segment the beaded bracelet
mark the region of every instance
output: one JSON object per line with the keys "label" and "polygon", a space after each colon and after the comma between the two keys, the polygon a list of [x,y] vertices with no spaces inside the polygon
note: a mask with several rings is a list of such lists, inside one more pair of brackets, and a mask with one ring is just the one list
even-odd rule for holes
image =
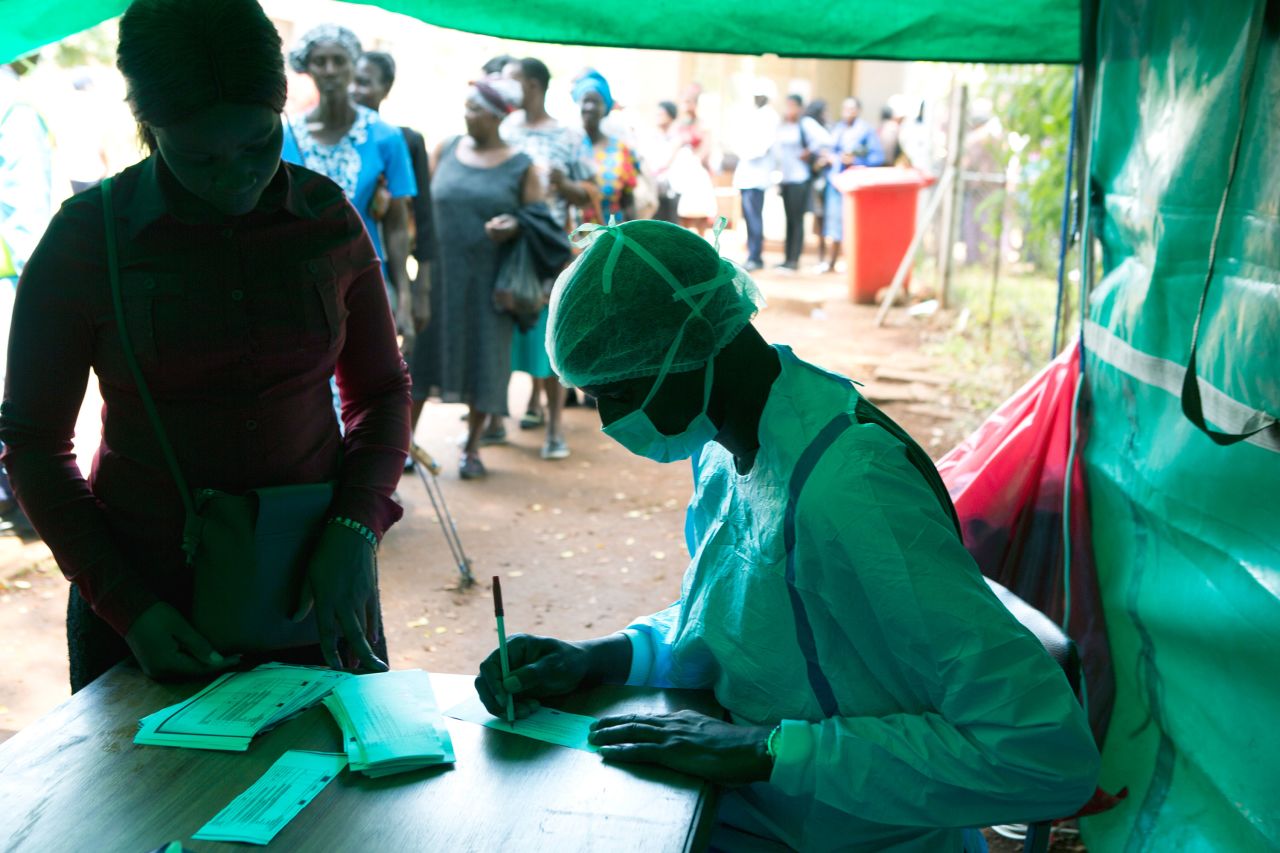
{"label": "beaded bracelet", "polygon": [[350,518],[335,516],[326,521],[329,524],[337,524],[352,530],[362,536],[376,552],[379,544],[378,538],[374,532],[367,526]]}
{"label": "beaded bracelet", "polygon": [[766,751],[771,763],[776,763],[777,755],[777,741],[781,734],[782,728],[781,723],[772,730],[768,738],[766,744]]}

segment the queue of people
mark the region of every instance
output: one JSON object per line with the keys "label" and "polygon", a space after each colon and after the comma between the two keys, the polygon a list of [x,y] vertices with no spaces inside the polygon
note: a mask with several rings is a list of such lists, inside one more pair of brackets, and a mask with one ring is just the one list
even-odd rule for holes
{"label": "queue of people", "polygon": [[[726,786],[712,843],[717,849],[985,850],[977,825],[1073,813],[1093,792],[1100,762],[1082,710],[1057,665],[997,600],[961,543],[954,508],[928,455],[848,381],[765,341],[751,323],[762,300],[750,274],[689,228],[662,221],[618,221],[634,204],[634,157],[602,128],[613,98],[601,74],[585,74],[574,84],[586,137],[547,114],[548,68],[536,59],[495,58],[474,80],[462,105],[467,133],[437,143],[429,160],[430,207],[410,201],[426,191],[412,136],[381,121],[376,109],[395,77],[391,61],[364,53],[349,30],[326,26],[306,34],[289,61],[316,79],[320,104],[282,122],[286,86],[280,37],[255,0],[135,0],[121,19],[118,63],[148,156],[64,204],[23,266],[17,291],[0,434],[14,490],[72,586],[66,625],[74,691],[130,656],[154,679],[199,677],[268,659],[368,672],[388,669],[375,559],[381,538],[403,513],[392,495],[411,445],[412,379],[397,342],[397,318],[425,355],[420,374],[433,392],[469,405],[460,473],[470,479],[485,475],[478,451],[507,415],[507,383],[514,368],[539,379],[524,416],[547,431],[543,456],[562,459],[562,380],[595,398],[604,433],[630,452],[657,462],[694,461],[694,492],[685,531],[692,560],[676,604],[591,641],[512,636],[509,675],[498,651],[478,665],[477,694],[493,714],[528,714],[532,702],[604,682],[713,690],[727,718],[687,713],[599,720],[589,738],[608,762],[658,764]],[[772,134],[755,159],[776,158],[789,213],[801,214],[823,156],[846,168],[869,155],[869,140],[850,103],[832,134],[792,96],[775,120],[759,94],[759,126]],[[313,531],[288,572],[285,603],[258,578],[209,622],[202,620],[203,579],[224,582],[244,566],[217,560],[250,538]],[[102,443],[87,479],[73,461],[71,436],[91,369],[103,388]],[[558,271],[545,303],[517,314],[494,310],[494,290],[548,281]],[[220,527],[209,500],[253,494],[253,522]],[[416,306],[404,261],[411,249],[430,267],[431,293]],[[251,637],[236,648],[210,640],[229,621]],[[515,245],[540,259],[511,284]],[[799,259],[794,218],[788,225],[788,264]],[[747,167],[742,192],[764,192]],[[438,241],[417,243],[426,216]],[[301,641],[271,639],[287,622]],[[583,250],[569,263],[567,230]],[[694,127],[680,144],[697,155]]]}
{"label": "queue of people", "polygon": [[[754,110],[739,142],[739,159],[732,184],[739,191],[747,238],[746,270],[763,269],[763,213],[765,193],[776,185],[783,201],[786,225],[783,261],[775,268],[784,272],[797,272],[804,246],[806,215],[813,214],[819,249],[819,272],[834,273],[843,238],[843,199],[833,178],[849,168],[893,165],[886,159],[880,133],[861,117],[861,103],[855,96],[843,100],[840,120],[828,127],[824,101],[816,100],[806,105],[802,95],[791,93],[783,100],[781,113],[772,105],[777,91],[771,81],[761,80],[754,93]],[[884,124],[896,147],[898,122]]]}
{"label": "queue of people", "polygon": [[[543,343],[545,315],[532,325],[515,324],[510,335],[465,337],[484,354],[465,358],[456,323],[493,327],[492,318],[472,316],[486,309],[482,301],[459,296],[456,268],[464,262],[455,241],[437,241],[438,230],[459,225],[436,217],[432,195],[437,163],[428,151],[442,155],[446,146],[410,128],[389,125],[378,111],[397,80],[395,58],[384,51],[365,52],[358,36],[346,27],[329,23],[306,32],[286,55],[289,67],[313,81],[318,99],[311,109],[285,116],[282,159],[329,177],[341,188],[361,218],[381,266],[395,327],[413,382],[412,425],[416,428],[428,399],[477,404],[460,444],[459,477],[471,481],[488,475],[480,450],[507,441],[508,408],[500,391],[488,386],[503,379],[491,365],[510,361],[511,370],[530,376],[531,393],[517,419],[522,430],[544,430],[540,457],[555,461],[571,455],[563,426],[564,407],[593,401],[564,386],[550,368]],[[614,122],[615,102],[610,83],[598,70],[586,68],[568,83],[580,114],[563,122],[546,112],[551,73],[541,60],[500,55],[477,70],[477,80],[512,80],[519,86],[498,126],[502,142],[531,159],[541,190],[539,200],[566,234],[579,224],[654,218],[706,234],[719,212],[713,172],[720,149],[699,114],[702,89],[693,83],[676,100],[660,102],[651,125]],[[841,124],[828,128],[822,114],[793,94],[783,100],[781,116],[775,109],[773,84],[762,80],[751,130],[738,143],[733,184],[740,192],[747,244],[746,269],[762,269],[764,195],[776,184],[786,213],[786,240],[781,272],[797,270],[805,239],[804,218],[812,212],[823,270],[834,270],[842,233],[840,197],[829,178],[846,167],[884,162],[874,133],[859,117],[856,98],[845,102]],[[26,524],[17,503],[6,502],[0,479],[0,524]],[[500,228],[487,230],[495,264],[510,254],[509,240],[493,240]],[[506,181],[499,171],[475,174],[475,182]],[[335,416],[342,422],[336,382],[331,387]],[[520,197],[501,213],[508,216],[527,203]]]}

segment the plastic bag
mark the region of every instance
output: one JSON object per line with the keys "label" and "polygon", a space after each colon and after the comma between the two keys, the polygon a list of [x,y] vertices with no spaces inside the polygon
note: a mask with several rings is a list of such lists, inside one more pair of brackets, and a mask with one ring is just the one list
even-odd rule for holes
{"label": "plastic bag", "polygon": [[[1070,347],[997,409],[980,427],[936,464],[957,509],[966,546],[985,575],[1004,585],[1061,625],[1069,604],[1067,631],[1080,648],[1091,728],[1099,745],[1103,743],[1114,697],[1114,678],[1091,542],[1091,533],[1081,459],[1084,436],[1079,436],[1071,478],[1069,583],[1063,585],[1066,564],[1063,534],[1063,500],[1070,443],[1073,400],[1080,377],[1078,343]],[[1089,423],[1083,398],[1080,425]]]}
{"label": "plastic bag", "polygon": [[500,266],[493,294],[495,310],[512,315],[521,331],[528,331],[536,324],[542,308],[546,305],[550,282],[544,282],[539,275],[528,240],[518,239],[513,244]]}

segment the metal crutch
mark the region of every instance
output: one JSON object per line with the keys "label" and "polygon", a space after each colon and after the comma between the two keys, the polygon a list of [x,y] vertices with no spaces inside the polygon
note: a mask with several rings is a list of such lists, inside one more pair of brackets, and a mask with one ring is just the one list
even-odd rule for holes
{"label": "metal crutch", "polygon": [[410,456],[418,473],[439,520],[445,538],[461,576],[460,587],[464,589],[473,585],[475,581],[471,571],[471,564],[465,553],[452,516],[448,509],[438,479],[441,467],[428,452],[415,443],[411,445]]}

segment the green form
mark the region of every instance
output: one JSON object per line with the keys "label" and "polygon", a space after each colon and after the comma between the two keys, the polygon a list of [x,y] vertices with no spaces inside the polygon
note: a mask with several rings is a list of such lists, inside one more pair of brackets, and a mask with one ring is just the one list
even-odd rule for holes
{"label": "green form", "polygon": [[518,720],[514,726],[491,714],[475,696],[447,711],[446,716],[529,738],[561,746],[597,753],[599,748],[588,742],[590,726],[597,721],[593,717],[569,713],[541,706],[529,716]]}
{"label": "green form", "polygon": [[455,756],[447,728],[437,706],[428,674],[419,669],[354,676],[339,686],[324,701],[341,729],[351,769],[376,777],[437,764],[454,763]]}
{"label": "green form", "polygon": [[348,673],[313,667],[289,666],[270,662],[250,671],[227,673],[187,700],[151,714],[139,721],[139,731],[135,738],[136,744],[236,751],[246,751],[254,737],[317,703],[337,685],[354,677]]}
{"label": "green form", "polygon": [[192,837],[197,840],[232,842],[266,845],[347,765],[347,756],[340,754],[291,750],[283,754],[261,778],[236,798]]}

